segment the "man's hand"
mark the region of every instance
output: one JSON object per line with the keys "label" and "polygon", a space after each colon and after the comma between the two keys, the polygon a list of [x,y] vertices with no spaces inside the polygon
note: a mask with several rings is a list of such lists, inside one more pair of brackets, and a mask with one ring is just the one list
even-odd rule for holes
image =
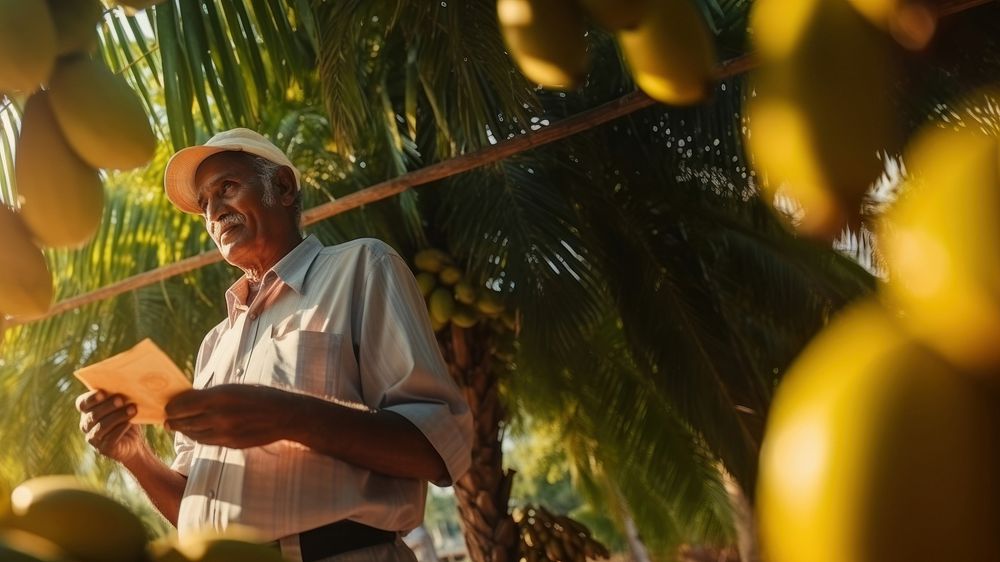
{"label": "man's hand", "polygon": [[166,425],[168,429],[179,432],[200,443],[239,449],[265,445],[284,438],[289,425],[290,414],[294,411],[296,395],[279,389],[259,385],[227,384],[200,390],[187,391],[173,398],[166,406]]}
{"label": "man's hand", "polygon": [[130,419],[135,416],[137,410],[134,404],[130,404],[122,395],[109,395],[99,390],[85,393],[79,396],[76,401],[76,407],[81,412],[80,429],[85,434],[87,442],[102,454],[120,462],[126,462],[136,456],[145,446],[144,438],[136,425],[130,423]]}

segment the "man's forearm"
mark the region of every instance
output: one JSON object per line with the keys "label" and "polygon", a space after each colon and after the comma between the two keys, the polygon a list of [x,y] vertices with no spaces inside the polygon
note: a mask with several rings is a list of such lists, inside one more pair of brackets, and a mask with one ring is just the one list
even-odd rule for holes
{"label": "man's forearm", "polygon": [[123,465],[136,479],[154,505],[168,521],[176,527],[180,504],[186,484],[186,477],[171,469],[146,447],[145,449]]}
{"label": "man's forearm", "polygon": [[403,416],[388,410],[373,412],[360,410],[312,397],[296,395],[301,407],[294,409],[294,421],[288,425],[287,439],[300,443],[316,452],[340,459],[386,475],[434,481],[448,480],[448,473],[444,461],[419,429]]}

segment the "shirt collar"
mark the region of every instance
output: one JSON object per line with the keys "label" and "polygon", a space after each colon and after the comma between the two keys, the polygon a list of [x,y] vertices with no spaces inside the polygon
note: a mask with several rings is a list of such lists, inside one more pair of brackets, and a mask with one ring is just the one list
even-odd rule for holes
{"label": "shirt collar", "polygon": [[[260,295],[271,292],[276,279],[301,295],[304,287],[306,275],[309,268],[324,245],[313,235],[309,235],[262,276],[261,280]],[[234,322],[236,310],[246,307],[246,299],[249,287],[249,280],[243,275],[232,285],[227,289],[226,294],[227,309],[230,325]]]}

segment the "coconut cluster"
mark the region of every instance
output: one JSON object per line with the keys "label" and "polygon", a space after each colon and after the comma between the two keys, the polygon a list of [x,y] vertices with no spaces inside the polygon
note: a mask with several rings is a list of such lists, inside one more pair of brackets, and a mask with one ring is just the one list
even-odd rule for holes
{"label": "coconut cluster", "polygon": [[520,546],[523,559],[527,562],[586,562],[587,560],[608,559],[610,554],[606,547],[595,539],[590,530],[582,523],[564,515],[553,514],[542,506],[529,505],[513,509],[512,516],[519,529],[520,537]]}
{"label": "coconut cluster", "polygon": [[435,331],[439,331],[452,324],[460,328],[471,328],[480,322],[498,321],[506,328],[512,330],[516,329],[516,319],[513,312],[507,310],[498,293],[485,287],[478,287],[468,282],[465,272],[456,265],[456,261],[444,251],[434,248],[427,248],[416,253],[413,260],[416,271],[416,280],[427,303],[432,326]]}

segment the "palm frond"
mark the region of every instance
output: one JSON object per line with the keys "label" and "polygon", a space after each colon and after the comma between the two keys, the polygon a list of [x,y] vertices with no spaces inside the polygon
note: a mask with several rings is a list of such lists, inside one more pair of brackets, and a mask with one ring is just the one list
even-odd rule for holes
{"label": "palm frond", "polygon": [[[576,355],[561,366],[548,360],[541,362],[521,352],[518,373],[507,383],[510,396],[521,415],[563,427],[558,442],[572,462],[578,487],[586,493],[590,501],[608,513],[619,511],[620,494],[652,546],[666,554],[682,542],[726,544],[733,533],[728,501],[715,468],[717,462],[698,437],[677,415],[674,407],[632,360],[620,321],[611,316],[590,330]],[[546,371],[536,371],[534,365],[546,364]]]}

